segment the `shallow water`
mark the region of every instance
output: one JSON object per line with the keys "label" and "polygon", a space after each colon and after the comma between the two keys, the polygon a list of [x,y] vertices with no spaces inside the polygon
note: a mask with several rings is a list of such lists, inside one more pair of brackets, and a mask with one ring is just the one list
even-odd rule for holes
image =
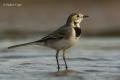
{"label": "shallow water", "polygon": [[0,50],[1,48],[0,55],[0,80],[62,80],[60,79],[65,80],[120,80],[120,38],[84,38],[80,40],[79,43],[70,49],[68,51],[66,57],[67,57],[67,61],[69,68],[68,72],[64,70],[64,64],[62,59],[62,55],[61,53],[59,58],[60,62],[61,70],[60,72],[57,72],[57,67],[55,57],[55,51],[45,47],[37,46],[27,46],[10,50],[4,49],[11,45],[22,43],[29,41],[33,40],[32,39],[28,40],[20,40],[14,41],[8,40],[4,40],[0,42]]}

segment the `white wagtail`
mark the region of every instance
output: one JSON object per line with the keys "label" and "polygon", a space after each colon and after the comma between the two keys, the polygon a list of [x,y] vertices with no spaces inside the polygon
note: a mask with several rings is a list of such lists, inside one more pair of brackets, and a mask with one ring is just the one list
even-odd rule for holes
{"label": "white wagtail", "polygon": [[48,34],[48,35],[44,37],[39,40],[27,43],[16,45],[8,47],[8,49],[9,49],[22,46],[34,44],[37,45],[41,45],[41,44],[48,47],[52,48],[56,50],[56,56],[57,64],[58,72],[60,68],[59,64],[58,55],[60,50],[64,51],[63,52],[63,58],[65,65],[66,71],[68,67],[67,66],[66,60],[65,58],[66,50],[72,46],[79,40],[81,33],[81,31],[80,24],[84,17],[85,18],[89,16],[78,13],[72,13],[68,18],[66,24],[65,24],[55,31],[50,34]]}

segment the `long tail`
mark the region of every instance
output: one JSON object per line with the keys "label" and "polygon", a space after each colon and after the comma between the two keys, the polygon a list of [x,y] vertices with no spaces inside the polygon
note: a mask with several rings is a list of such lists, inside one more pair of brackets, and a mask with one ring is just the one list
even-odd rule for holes
{"label": "long tail", "polygon": [[28,43],[20,44],[8,47],[8,49],[17,48],[15,47],[20,47],[28,45],[35,43],[36,42],[30,42]]}

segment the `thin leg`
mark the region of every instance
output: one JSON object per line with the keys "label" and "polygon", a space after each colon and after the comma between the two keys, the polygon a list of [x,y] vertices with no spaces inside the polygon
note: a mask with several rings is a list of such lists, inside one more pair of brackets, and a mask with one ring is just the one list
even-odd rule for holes
{"label": "thin leg", "polygon": [[57,66],[58,70],[58,72],[60,68],[58,58],[59,50],[57,50],[56,55],[57,64],[58,68]]}
{"label": "thin leg", "polygon": [[63,58],[65,65],[66,71],[68,69],[65,56],[66,51],[64,49],[63,51]]}

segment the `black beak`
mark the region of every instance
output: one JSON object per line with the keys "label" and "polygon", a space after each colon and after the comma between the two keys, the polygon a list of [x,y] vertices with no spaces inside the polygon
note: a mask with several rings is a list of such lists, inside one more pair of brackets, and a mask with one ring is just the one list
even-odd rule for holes
{"label": "black beak", "polygon": [[83,18],[86,18],[90,16],[84,15]]}

